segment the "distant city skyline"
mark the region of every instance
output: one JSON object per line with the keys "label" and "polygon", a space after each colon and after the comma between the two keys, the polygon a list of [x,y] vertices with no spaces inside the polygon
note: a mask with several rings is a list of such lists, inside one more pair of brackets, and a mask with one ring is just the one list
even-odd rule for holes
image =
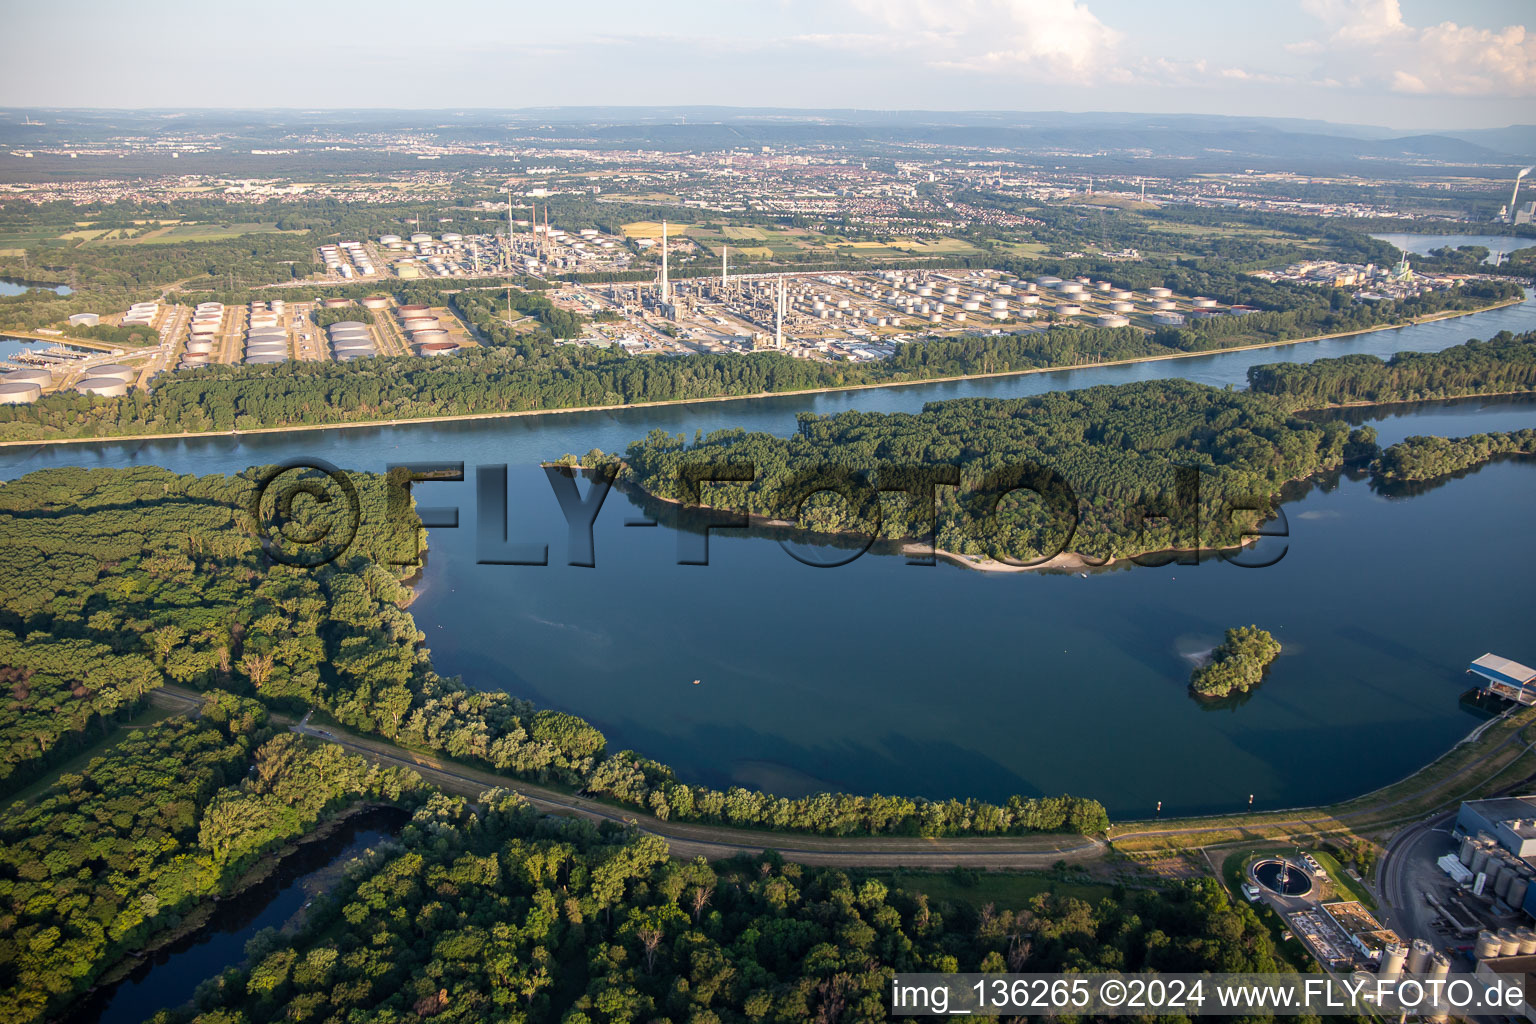
{"label": "distant city skyline", "polygon": [[608,0],[518,9],[490,2],[309,4],[272,0],[256,8],[161,0],[124,5],[87,0],[15,8],[5,17],[12,41],[5,106],[307,108],[494,108],[657,105],[938,110],[1042,110],[1228,114],[1312,118],[1410,131],[1536,123],[1536,37],[1527,0],[1465,0],[1454,5],[1416,0],[1286,0],[1266,5],[1208,2],[1148,4],[1127,0],[771,0],[756,4],[717,4],[691,0],[637,5]]}

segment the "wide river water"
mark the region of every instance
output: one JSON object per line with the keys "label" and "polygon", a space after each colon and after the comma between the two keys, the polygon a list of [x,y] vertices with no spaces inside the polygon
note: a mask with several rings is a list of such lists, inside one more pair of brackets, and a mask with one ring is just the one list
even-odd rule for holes
{"label": "wide river water", "polygon": [[[421,505],[458,505],[461,528],[435,530],[414,613],[440,671],[582,715],[604,730],[613,749],[632,748],[673,765],[686,780],[760,786],[791,795],[824,788],[943,796],[1076,793],[1101,798],[1116,816],[1226,811],[1303,805],[1346,797],[1395,780],[1440,754],[1477,724],[1458,704],[1468,662],[1485,651],[1536,661],[1528,604],[1536,550],[1529,514],[1536,501],[1536,465],[1499,462],[1411,498],[1379,495],[1363,480],[1340,479],[1309,488],[1287,504],[1289,552],[1273,567],[1246,570],[1220,562],[1093,574],[986,574],[872,554],[838,570],[807,568],[766,538],[713,533],[709,566],[679,566],[673,530],[625,528],[638,509],[614,492],[596,522],[596,568],[567,566],[566,529],[538,461],[599,447],[615,451],[655,427],[686,434],[731,426],[789,434],[797,411],[915,411],[933,399],[1008,396],[1172,376],[1241,388],[1249,365],[1362,352],[1431,351],[1503,330],[1536,330],[1536,299],[1503,310],[1347,339],[1140,364],[908,387],[604,412],[387,427],[0,450],[0,478],[54,465],[162,465],[184,473],[228,472],[298,456],[317,456],[349,469],[380,471],[390,462],[446,460],[509,465],[511,537],[550,544],[548,567],[476,565],[473,483],[420,484]],[[1212,647],[1225,628],[1250,622],[1271,630],[1286,647],[1263,686],[1237,706],[1203,707],[1186,694],[1191,655]],[[1416,432],[1453,435],[1536,426],[1536,401],[1491,399],[1371,411],[1384,444]]]}

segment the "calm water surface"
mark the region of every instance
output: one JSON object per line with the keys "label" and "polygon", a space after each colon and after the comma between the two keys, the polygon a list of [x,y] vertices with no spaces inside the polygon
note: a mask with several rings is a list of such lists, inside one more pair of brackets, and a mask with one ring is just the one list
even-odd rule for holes
{"label": "calm water surface", "polygon": [[244,946],[259,930],[282,927],[317,895],[335,883],[335,869],[398,834],[409,816],[403,811],[385,807],[354,816],[326,838],[305,844],[284,860],[273,875],[234,898],[217,904],[211,920],[198,932],[154,954],[123,981],[96,994],[69,1016],[67,1024],[139,1024],[161,1010],[178,1007],[191,999],[199,983],[244,960]]}
{"label": "calm water surface", "polygon": [[1370,236],[1387,242],[1406,252],[1425,256],[1433,250],[1448,246],[1453,249],[1463,246],[1482,246],[1489,249],[1490,255],[1484,262],[1491,262],[1496,254],[1506,254],[1518,249],[1536,246],[1536,239],[1526,237],[1466,234],[1447,235],[1403,233],[1383,233]]}
{"label": "calm water surface", "polygon": [[[623,525],[640,512],[615,492],[597,520],[595,569],[568,567],[562,517],[537,461],[592,448],[619,449],[654,427],[685,434],[732,426],[789,434],[797,411],[915,411],[932,399],[1005,396],[1172,376],[1241,387],[1249,365],[1366,352],[1438,349],[1502,330],[1536,330],[1536,302],[1504,310],[1348,339],[1200,358],[946,384],[676,407],[457,423],[0,451],[0,475],[10,477],[47,465],[165,465],[179,472],[228,472],[302,454],[369,471],[397,461],[442,460],[509,464],[511,536],[550,545],[549,567],[482,566],[475,564],[473,483],[419,485],[422,505],[458,505],[462,528],[436,531],[414,611],[440,671],[585,716],[608,733],[611,749],[633,748],[670,763],[688,780],[758,785],[791,795],[821,788],[990,797],[1070,791],[1102,798],[1116,816],[1211,811],[1300,805],[1343,797],[1395,780],[1444,750],[1477,723],[1457,707],[1467,661],[1488,650],[1529,662],[1536,658],[1527,601],[1536,545],[1527,524],[1536,489],[1536,465],[1500,462],[1413,498],[1378,495],[1365,480],[1331,479],[1288,503],[1289,550],[1278,566],[1246,570],[1222,563],[1078,575],[990,575],[871,554],[844,568],[819,571],[796,562],[771,539],[714,533],[709,567],[677,566],[677,534]],[[1185,693],[1192,655],[1211,648],[1226,627],[1253,622],[1273,631],[1286,647],[1265,684],[1240,706],[1198,706]],[[1384,443],[1416,432],[1455,435],[1536,425],[1536,403],[1498,399],[1371,411]]]}

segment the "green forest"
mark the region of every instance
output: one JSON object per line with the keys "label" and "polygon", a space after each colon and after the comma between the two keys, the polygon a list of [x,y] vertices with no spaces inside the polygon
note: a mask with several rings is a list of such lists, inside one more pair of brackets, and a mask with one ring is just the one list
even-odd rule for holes
{"label": "green forest", "polygon": [[[1071,550],[1103,560],[1159,551],[1234,546],[1271,511],[1281,485],[1375,451],[1355,451],[1365,439],[1339,420],[1307,421],[1289,416],[1274,400],[1176,379],[1051,393],[1020,399],[966,399],[928,403],[920,414],[844,413],[828,417],[801,413],[796,434],[788,438],[727,428],[694,440],[658,431],[632,444],[622,456],[634,485],[661,499],[752,513],[765,519],[788,521],[819,533],[849,533],[891,540],[934,538],[940,551],[1028,564]],[[751,466],[751,482],[689,483],[702,467]],[[952,466],[949,487],[932,474]]]}
{"label": "green forest", "polygon": [[156,1017],[156,1024],[265,1024],[276,1021],[396,1022],[433,1016],[446,1021],[514,1021],[592,1024],[626,1021],[792,1024],[887,1020],[890,981],[897,971],[1276,971],[1280,965],[1268,931],[1244,903],[1231,901],[1214,880],[1173,883],[1159,890],[1117,890],[1097,902],[1046,894],[1019,906],[970,908],[932,901],[862,873],[804,867],[771,855],[716,863],[671,861],[661,840],[536,815],[513,793],[485,793],[476,815],[459,799],[434,796],[404,831],[400,850],[355,874],[314,913],[300,934],[253,939],[247,964],[203,986],[193,1011]]}
{"label": "green forest", "polygon": [[1228,629],[1221,644],[1214,648],[1209,662],[1195,669],[1191,675],[1190,690],[1200,698],[1221,698],[1246,692],[1261,683],[1269,665],[1282,651],[1281,645],[1269,632],[1252,625]]}
{"label": "green forest", "polygon": [[1504,456],[1536,456],[1536,429],[1524,429],[1518,431],[1480,434],[1461,438],[1447,438],[1417,435],[1409,437],[1384,449],[1371,468],[1377,477],[1387,483],[1420,482],[1461,471]]}
{"label": "green forest", "polygon": [[1521,393],[1536,390],[1536,331],[1516,335],[1505,330],[1487,341],[1474,340],[1436,352],[1401,352],[1386,360],[1365,353],[1302,363],[1280,363],[1251,367],[1248,374],[1250,391],[1275,397],[1291,409],[1315,409],[1356,404],[1373,404],[1440,399],[1485,394]]}

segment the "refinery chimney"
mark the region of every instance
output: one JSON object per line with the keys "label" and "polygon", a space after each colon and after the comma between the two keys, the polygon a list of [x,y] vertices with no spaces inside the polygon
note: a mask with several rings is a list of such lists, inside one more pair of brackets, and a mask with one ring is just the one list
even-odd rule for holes
{"label": "refinery chimney", "polygon": [[660,302],[665,303],[669,302],[668,257],[668,232],[667,223],[664,219],[662,226],[663,230],[662,237],[660,295]]}
{"label": "refinery chimney", "polygon": [[728,245],[723,245],[722,248],[721,290],[723,295],[728,285]]}
{"label": "refinery chimney", "polygon": [[785,286],[783,274],[778,276],[777,287],[776,310],[776,325],[775,346],[778,350],[783,348],[783,321],[785,313]]}
{"label": "refinery chimney", "polygon": [[1510,202],[1509,207],[1509,222],[1513,223],[1515,219],[1517,198],[1521,180],[1532,172],[1536,167],[1529,166],[1520,170],[1516,175]]}

